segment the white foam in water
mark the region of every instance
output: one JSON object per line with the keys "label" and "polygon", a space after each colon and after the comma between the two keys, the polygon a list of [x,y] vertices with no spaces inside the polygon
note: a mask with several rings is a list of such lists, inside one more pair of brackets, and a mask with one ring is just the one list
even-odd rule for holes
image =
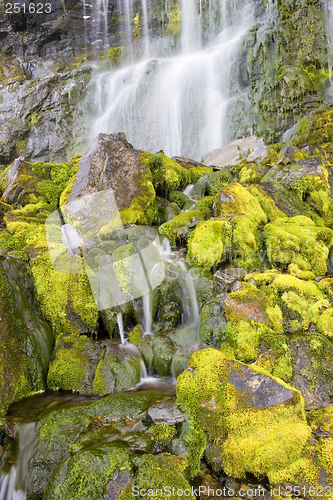
{"label": "white foam in water", "polygon": [[143,323],[144,329],[146,334],[151,334],[152,332],[152,316],[150,300],[150,294],[148,293],[143,296]]}
{"label": "white foam in water", "polygon": [[[135,14],[133,10],[133,0],[125,0],[125,19],[123,29],[130,54],[128,65],[95,76],[90,83],[96,87],[94,108],[99,115],[93,124],[91,134],[93,138],[100,133],[115,133],[122,131],[126,133],[127,138],[134,146],[147,151],[157,151],[161,149],[169,156],[182,154],[199,160],[203,154],[228,142],[226,119],[229,105],[231,101],[229,93],[229,75],[234,59],[243,37],[252,25],[252,9],[248,1],[234,23],[228,27],[227,12],[225,1],[212,0],[198,11],[197,0],[181,0],[181,31],[179,44],[176,51],[170,37],[160,37],[159,41],[149,36],[147,24],[148,7],[147,0],[142,0],[141,7],[142,55],[139,60],[133,61],[133,18]],[[169,18],[173,13],[167,12]]]}
{"label": "white foam in water", "polygon": [[125,344],[124,332],[123,321],[123,317],[121,312],[117,314],[117,320],[119,331],[120,336],[122,344]]}

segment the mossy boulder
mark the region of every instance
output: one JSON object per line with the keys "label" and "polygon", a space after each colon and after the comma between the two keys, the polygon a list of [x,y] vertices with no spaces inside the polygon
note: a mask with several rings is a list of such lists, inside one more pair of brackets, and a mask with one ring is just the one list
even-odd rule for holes
{"label": "mossy boulder", "polygon": [[293,136],[290,142],[300,147],[308,145],[322,146],[328,154],[333,154],[333,143],[332,139],[333,131],[333,106],[328,106],[317,110],[315,110],[299,119],[295,125],[293,131]]}
{"label": "mossy boulder", "polygon": [[227,254],[231,247],[232,235],[232,227],[229,221],[227,220],[216,218],[211,218],[209,221],[199,222],[189,239],[188,244],[188,252],[187,256],[189,261],[193,266],[206,268],[210,269],[221,261],[225,260]]}
{"label": "mossy boulder", "polygon": [[43,496],[43,500],[64,500],[70,498],[74,500],[87,500],[91,498],[106,498],[108,492],[114,489],[118,492],[131,481],[131,476],[130,472],[132,468],[129,453],[124,449],[106,445],[90,450],[84,450],[74,454],[61,462],[55,470]]}
{"label": "mossy boulder", "polygon": [[306,335],[302,334],[293,334],[290,339],[290,348],[293,358],[293,374],[291,384],[297,388],[302,394],[304,398],[307,410],[311,410],[329,406],[333,401],[333,378],[332,374],[333,368],[333,347],[331,342],[318,333],[310,333]]}
{"label": "mossy boulder", "polygon": [[244,361],[255,361],[260,354],[260,346],[266,335],[283,334],[283,318],[281,309],[272,299],[261,292],[256,286],[251,283],[243,283],[240,289],[229,294],[224,300],[225,314],[228,322],[226,330],[227,339],[229,343],[234,349],[237,359]]}
{"label": "mossy boulder", "polygon": [[[114,462],[115,452],[109,443],[113,440],[116,450],[116,455],[123,458],[123,466],[127,463],[127,441],[131,436],[132,425],[143,420],[149,407],[157,402],[163,402],[167,399],[165,394],[151,392],[133,393],[124,394],[112,395],[72,405],[64,405],[57,408],[50,408],[42,413],[39,417],[36,450],[32,458],[27,494],[27,498],[41,498],[49,482],[49,494],[54,495],[61,490],[62,486],[67,489],[75,488],[74,478],[77,485],[83,488],[93,488],[104,488],[107,483],[101,479],[100,472],[110,473],[110,480],[116,476],[112,476],[111,469],[121,471],[122,463]],[[96,472],[87,476],[85,467],[89,462]],[[145,436],[147,429],[140,424],[142,431],[136,437],[136,442],[139,443],[140,435]],[[152,433],[147,438],[150,444],[147,448],[148,452],[153,444]],[[94,467],[95,459],[97,464],[101,464],[101,471]],[[65,474],[59,475],[60,470]],[[98,451],[95,457],[94,450]]]}
{"label": "mossy boulder", "polygon": [[0,190],[2,194],[1,200],[17,208],[21,208],[29,204],[35,204],[39,202],[44,202],[49,205],[50,210],[54,209],[57,205],[60,195],[65,188],[68,182],[75,174],[78,168],[79,157],[74,157],[69,163],[56,164],[39,162],[33,163],[26,162],[20,159],[16,159],[0,176]]}
{"label": "mossy boulder", "polygon": [[0,257],[0,315],[1,319],[0,332],[0,422],[5,415],[8,407],[12,402],[42,391],[46,389],[46,377],[50,358],[53,346],[53,336],[49,325],[37,314],[38,308],[34,295],[33,285],[31,279],[26,270],[25,264],[20,259],[11,257]]}
{"label": "mossy boulder", "polygon": [[264,232],[267,249],[267,253],[270,264],[274,267],[279,266],[283,269],[290,267],[290,272],[301,277],[303,276],[302,272],[312,273],[307,275],[308,277],[327,274],[327,261],[330,249],[333,243],[333,232],[330,228],[317,227],[313,221],[303,215],[290,218],[284,218],[278,219],[266,225]]}
{"label": "mossy boulder", "polygon": [[154,154],[146,152],[141,152],[140,160],[139,161],[142,166],[148,168],[151,173],[153,185],[157,191],[165,194],[183,187],[192,182],[192,176],[190,170],[181,165],[161,152]]}
{"label": "mossy boulder", "polygon": [[133,387],[140,382],[141,372],[141,358],[138,356],[139,352],[133,350],[125,345],[107,345],[110,343],[107,343],[104,350],[102,351],[95,375],[93,388],[95,394],[104,395],[128,389]]}
{"label": "mossy boulder", "polygon": [[186,243],[193,229],[198,222],[207,219],[211,216],[210,210],[206,209],[194,209],[182,213],[177,216],[170,222],[163,223],[160,227],[160,233],[168,238],[172,246],[175,247],[177,244]]}
{"label": "mossy boulder", "polygon": [[248,472],[257,477],[267,476],[272,484],[283,481],[288,476],[291,468],[295,471],[300,470],[301,464],[306,454],[306,445],[312,432],[306,423],[303,400],[300,393],[280,381],[272,377],[264,370],[246,366],[229,359],[220,352],[211,348],[193,353],[189,367],[177,380],[177,400],[181,410],[187,413],[188,425],[182,436],[188,447],[188,457],[191,475],[196,475],[200,466],[200,458],[208,445],[213,442],[216,450],[210,460],[211,465],[217,472],[222,470],[230,476],[237,478],[245,478]]}
{"label": "mossy boulder", "polygon": [[[327,161],[324,154],[320,155],[319,149],[316,149],[308,154],[296,149],[289,155],[292,159],[291,161],[286,154],[282,163],[277,162],[276,166],[273,167],[262,180],[265,182],[272,182],[277,185],[281,184],[293,192],[300,201],[306,200],[310,207],[321,216],[327,225],[332,225],[332,205],[327,165]],[[300,157],[298,161],[293,160],[294,157]],[[291,149],[289,146],[286,150]]]}
{"label": "mossy boulder", "polygon": [[175,498],[184,498],[183,491],[189,499],[195,500],[195,496],[192,493],[192,489],[186,477],[188,463],[185,457],[178,457],[168,454],[162,454],[157,456],[147,455],[141,457],[136,460],[136,466],[139,468],[134,481],[132,495],[126,498],[135,498],[133,491],[138,493],[141,489],[145,491],[145,495],[138,498],[154,498],[156,490],[162,490],[161,498],[167,498],[169,495],[169,488]]}
{"label": "mossy boulder", "polygon": [[88,395],[94,394],[92,385],[100,351],[100,344],[96,342],[94,343],[91,339],[84,335],[73,335],[67,336],[63,335],[57,342],[54,357],[50,364],[47,378],[48,388],[55,390],[62,389]]}
{"label": "mossy boulder", "polygon": [[78,171],[71,191],[68,197],[69,203],[80,197],[101,191],[112,189],[122,220],[123,224],[133,224],[138,223],[145,224],[154,220],[156,213],[156,208],[154,204],[155,196],[155,190],[152,183],[152,176],[149,167],[140,160],[141,152],[134,149],[127,141],[124,133],[115,135],[99,134],[81,158]]}

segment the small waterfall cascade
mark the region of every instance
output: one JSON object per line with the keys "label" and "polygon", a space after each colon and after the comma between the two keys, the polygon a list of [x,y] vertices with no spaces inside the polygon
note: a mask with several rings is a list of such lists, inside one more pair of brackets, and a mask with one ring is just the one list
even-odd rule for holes
{"label": "small waterfall cascade", "polygon": [[152,334],[152,316],[151,307],[150,294],[148,293],[143,296],[143,323],[144,329],[146,334]]}
{"label": "small waterfall cascade", "polygon": [[117,315],[117,321],[119,330],[119,334],[121,339],[121,343],[124,344],[125,344],[124,330],[123,321],[123,317],[121,312],[120,311]]}
{"label": "small waterfall cascade", "polygon": [[[228,142],[227,129],[227,113],[230,105],[236,100],[244,101],[246,95],[236,91],[230,92],[230,72],[237,58],[237,52],[244,36],[252,25],[252,11],[250,1],[246,0],[236,21],[229,21],[227,0],[213,0],[209,2],[193,0],[180,0],[179,5],[165,5],[165,18],[170,22],[166,25],[164,36],[153,37],[149,23],[152,6],[148,0],[141,0],[139,11],[133,10],[133,0],[125,0],[123,30],[129,58],[119,67],[103,73],[96,73],[90,84],[93,88],[95,102],[93,106],[95,116],[92,121],[91,138],[100,133],[114,133],[125,131],[128,140],[135,146],[148,151],[162,150],[169,156],[182,154],[198,160],[203,154]],[[172,28],[178,32],[171,35]]]}
{"label": "small waterfall cascade", "polygon": [[329,0],[327,5],[328,13],[326,24],[327,33],[327,37],[329,46],[329,56],[328,60],[329,78],[332,82],[332,78],[333,56],[333,0]]}
{"label": "small waterfall cascade", "polygon": [[1,459],[4,464],[14,464],[8,469],[0,470],[0,500],[26,500],[26,491],[29,480],[30,461],[35,451],[37,442],[37,431],[35,422],[26,423],[18,424],[16,428],[15,444],[6,451],[6,456]]}

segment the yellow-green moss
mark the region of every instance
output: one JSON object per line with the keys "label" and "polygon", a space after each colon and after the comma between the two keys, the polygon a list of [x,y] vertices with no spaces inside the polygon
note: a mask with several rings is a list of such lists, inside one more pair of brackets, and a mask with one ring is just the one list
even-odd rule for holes
{"label": "yellow-green moss", "polygon": [[188,244],[188,259],[191,264],[197,267],[203,267],[210,268],[221,261],[223,255],[231,246],[231,224],[226,220],[215,218],[205,222],[199,222],[190,237]]}
{"label": "yellow-green moss", "polygon": [[188,225],[192,222],[194,217],[202,220],[206,219],[210,217],[210,213],[208,209],[198,210],[200,209],[194,209],[182,213],[174,218],[171,222],[167,222],[161,225],[159,230],[161,234],[165,235],[169,240],[172,246],[175,247],[178,242],[186,242],[189,236],[189,232]]}
{"label": "yellow-green moss", "polygon": [[[259,410],[245,404],[237,390],[228,380],[232,368],[237,371],[237,365],[233,365],[223,354],[213,349],[206,349],[193,354],[189,365],[192,370],[183,373],[177,380],[177,400],[181,407],[187,414],[189,426],[188,434],[203,433],[201,440],[212,442],[219,449],[224,472],[232,477],[245,478],[247,473],[251,473],[258,477],[267,476],[274,485],[278,476],[282,482],[289,473],[290,468],[295,468],[294,477],[300,470],[299,461],[305,457],[306,445],[311,433],[306,423],[303,400],[301,395],[297,390],[292,401],[272,407]],[[192,464],[191,473],[196,474],[199,469],[199,460],[202,448],[189,447],[189,463]],[[268,376],[265,370],[258,368],[255,370]],[[279,380],[275,379],[279,383],[288,387]]]}
{"label": "yellow-green moss", "polygon": [[89,361],[85,355],[80,351],[86,342],[91,342],[87,337],[82,336],[72,348],[60,347],[56,352],[54,361],[50,365],[47,379],[48,387],[54,390],[60,389],[67,390],[78,391],[83,388],[89,373]]}
{"label": "yellow-green moss", "polygon": [[284,268],[290,264],[295,264],[303,271],[311,271],[318,275],[326,274],[327,270],[327,259],[333,243],[333,234],[332,230],[328,228],[316,227],[315,223],[307,217],[303,216],[297,216],[292,218],[278,219],[266,225],[264,232],[266,241],[268,258],[272,266],[280,265]]}
{"label": "yellow-green moss", "polygon": [[225,215],[230,216],[245,215],[249,217],[256,225],[265,224],[267,223],[267,217],[264,211],[261,207],[257,199],[252,195],[248,189],[237,183],[235,183],[223,188],[216,194],[215,204],[215,215]]}
{"label": "yellow-green moss", "polygon": [[146,166],[148,166],[152,174],[152,181],[155,188],[164,192],[168,192],[175,189],[182,187],[191,182],[191,172],[177,163],[173,160],[169,158],[163,153],[152,154],[143,151],[140,158],[140,163]]}

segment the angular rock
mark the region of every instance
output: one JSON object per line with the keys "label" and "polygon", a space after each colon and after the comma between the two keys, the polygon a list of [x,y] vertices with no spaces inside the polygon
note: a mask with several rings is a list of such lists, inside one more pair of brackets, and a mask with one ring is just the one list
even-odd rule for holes
{"label": "angular rock", "polygon": [[225,306],[232,309],[237,316],[242,316],[247,318],[247,319],[256,321],[261,322],[267,322],[268,320],[266,316],[262,312],[260,306],[257,302],[251,301],[244,303],[240,303],[233,299],[228,296],[225,300]]}
{"label": "angular rock", "polygon": [[139,163],[141,151],[134,149],[132,145],[127,142],[124,132],[115,135],[99,134],[81,158],[80,165],[74,185],[68,200],[70,202],[81,196],[103,190],[112,189],[114,193],[118,207],[121,209],[129,206],[133,198],[142,196],[142,190],[147,191],[148,195],[153,187],[147,188],[143,188],[140,181],[142,177],[146,175],[144,166]]}
{"label": "angular rock", "polygon": [[295,392],[272,379],[272,378],[257,372],[248,367],[231,361],[230,366],[232,371],[228,378],[229,381],[234,385],[241,395],[241,399],[248,405],[256,409],[260,409],[272,407],[289,401],[295,396]]}
{"label": "angular rock", "polygon": [[307,410],[314,410],[332,405],[333,401],[333,382],[332,378],[333,366],[333,348],[331,342],[322,336],[317,334],[299,335],[294,334],[290,339],[290,349],[293,356],[293,374],[291,382],[303,395]]}
{"label": "angular rock", "polygon": [[149,407],[147,414],[147,419],[154,424],[160,424],[173,425],[181,423],[184,421],[184,417],[176,405],[172,403],[164,403]]}
{"label": "angular rock", "polygon": [[128,485],[131,481],[131,475],[129,471],[124,471],[126,472],[119,471],[116,475],[111,482],[108,483],[106,487],[107,491],[107,495],[104,500],[117,500],[121,489]]}
{"label": "angular rock", "polygon": [[248,274],[248,271],[242,268],[230,268],[223,270],[219,270],[214,274],[214,278],[219,282],[223,284],[230,285],[231,285],[237,281],[240,280]]}
{"label": "angular rock", "polygon": [[216,168],[221,169],[227,166],[234,166],[243,160],[247,160],[249,162],[256,162],[258,163],[262,161],[269,155],[269,151],[265,144],[263,139],[256,136],[252,136],[245,138],[236,140],[224,147],[216,149],[211,152],[204,155],[203,160],[204,158],[203,164],[209,166],[213,166]]}

